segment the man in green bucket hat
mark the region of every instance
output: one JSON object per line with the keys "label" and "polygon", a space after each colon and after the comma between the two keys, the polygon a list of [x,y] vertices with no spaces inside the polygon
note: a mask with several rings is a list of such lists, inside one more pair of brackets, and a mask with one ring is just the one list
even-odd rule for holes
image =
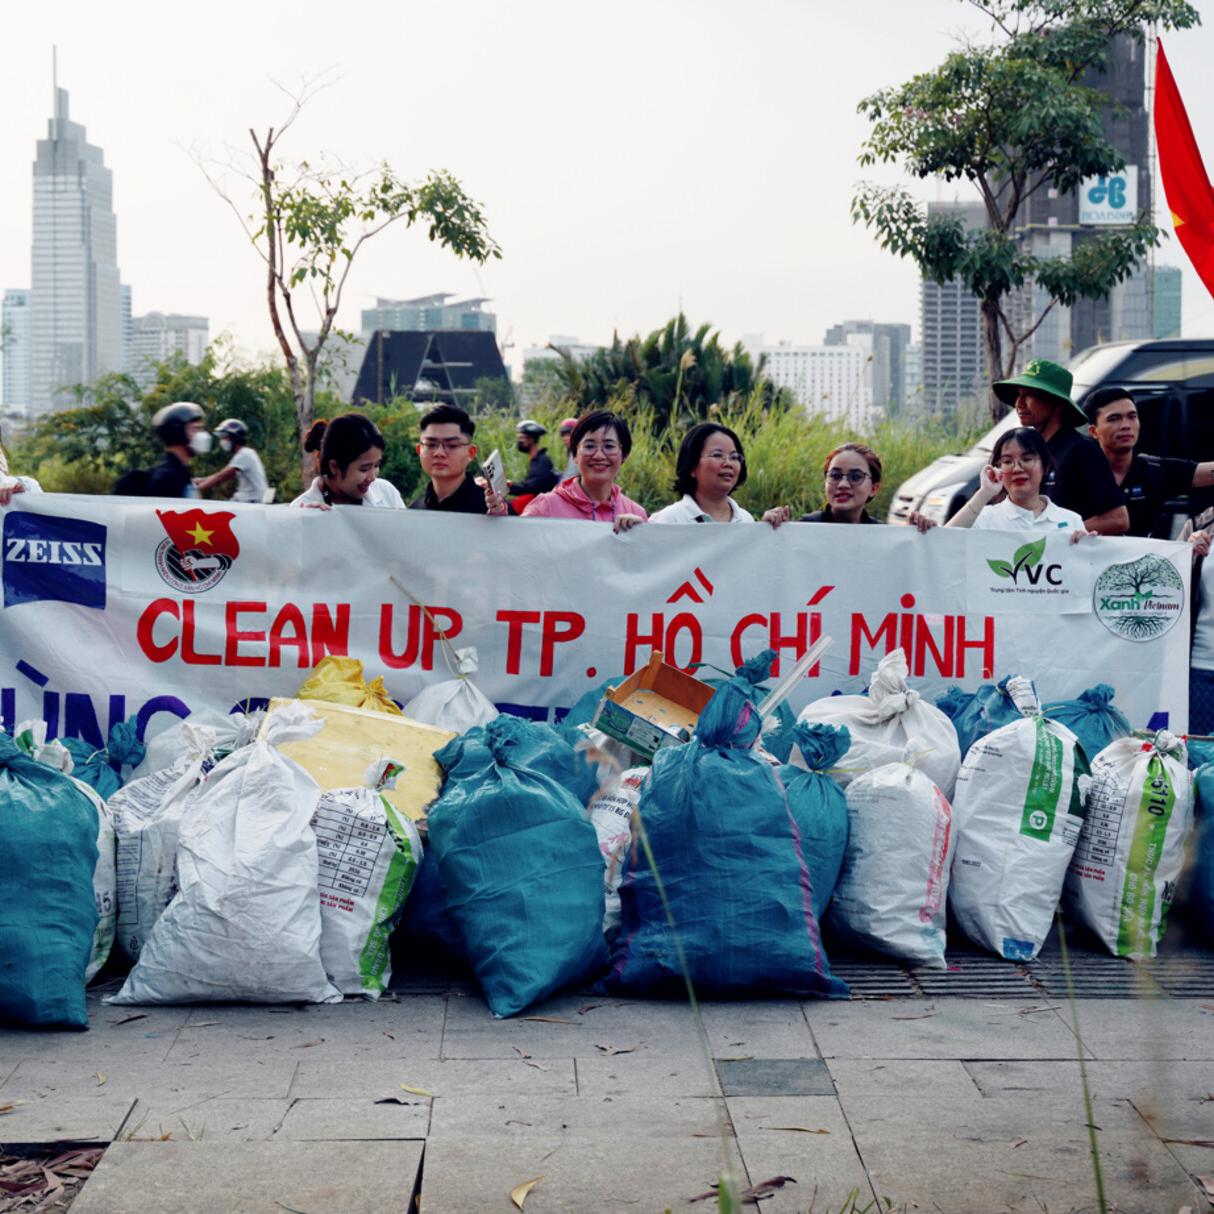
{"label": "man in green bucket hat", "polygon": [[1019,376],[995,382],[992,389],[998,398],[1015,409],[1021,425],[1035,429],[1045,438],[1056,467],[1048,473],[1041,490],[1053,503],[1080,514],[1088,530],[1106,534],[1125,534],[1131,524],[1121,491],[1099,446],[1084,434],[1089,419],[1071,397],[1072,375],[1064,366],[1046,359],[1032,359]]}

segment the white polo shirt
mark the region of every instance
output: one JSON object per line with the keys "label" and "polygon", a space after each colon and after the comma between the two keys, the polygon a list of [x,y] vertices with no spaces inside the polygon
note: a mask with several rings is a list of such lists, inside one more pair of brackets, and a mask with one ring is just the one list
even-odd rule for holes
{"label": "white polo shirt", "polygon": [[[394,484],[382,478],[377,478],[371,485],[361,504],[372,507],[398,509],[405,509],[406,505]],[[321,478],[316,477],[309,488],[290,503],[291,506],[321,505],[325,502]]]}
{"label": "white polo shirt", "polygon": [[[649,522],[663,524],[702,523],[712,523],[717,521],[704,511],[693,496],[685,494],[680,500],[650,515]],[[754,522],[753,516],[730,497],[728,499],[731,511],[730,523]]]}
{"label": "white polo shirt", "polygon": [[1008,497],[998,504],[985,506],[979,513],[972,524],[971,530],[1012,530],[1042,532],[1061,530],[1085,530],[1083,519],[1075,512],[1062,508],[1043,496],[1046,505],[1043,511],[1036,515],[1031,511],[1017,506]]}

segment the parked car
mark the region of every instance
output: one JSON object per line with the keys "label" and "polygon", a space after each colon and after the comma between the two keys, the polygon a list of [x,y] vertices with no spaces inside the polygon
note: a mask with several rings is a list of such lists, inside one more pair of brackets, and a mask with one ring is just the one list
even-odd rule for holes
{"label": "parked car", "polygon": [[[1120,342],[1093,347],[1077,356],[1069,366],[1074,378],[1072,397],[1082,406],[1087,396],[1098,387],[1121,386],[1133,393],[1141,420],[1140,453],[1199,460],[1214,459],[1214,339],[1172,339]],[[1018,424],[1012,409],[964,454],[941,457],[897,487],[886,521],[892,524],[905,524],[914,510],[941,524],[948,520],[977,488],[979,471],[988,460],[998,435]],[[1156,533],[1165,538],[1175,533],[1184,519],[1214,504],[1214,490],[1205,489],[1169,503]]]}

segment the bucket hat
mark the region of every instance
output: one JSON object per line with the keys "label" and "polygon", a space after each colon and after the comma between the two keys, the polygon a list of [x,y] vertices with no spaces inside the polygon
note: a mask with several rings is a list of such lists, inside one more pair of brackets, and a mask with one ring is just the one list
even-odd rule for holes
{"label": "bucket hat", "polygon": [[998,399],[1008,405],[1014,405],[1018,387],[1027,388],[1044,397],[1064,403],[1068,408],[1063,415],[1063,421],[1072,426],[1087,425],[1087,417],[1070,395],[1073,380],[1070,371],[1059,364],[1045,359],[1031,359],[1020,376],[994,382],[992,388]]}

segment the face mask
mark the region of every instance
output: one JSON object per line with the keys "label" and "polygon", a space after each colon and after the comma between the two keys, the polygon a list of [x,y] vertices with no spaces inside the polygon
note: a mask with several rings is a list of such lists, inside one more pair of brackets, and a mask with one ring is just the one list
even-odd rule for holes
{"label": "face mask", "polygon": [[232,448],[232,439],[225,437],[220,437],[219,442],[220,448],[225,452],[230,452]]}
{"label": "face mask", "polygon": [[521,452],[527,452],[530,448],[529,442],[525,440],[516,440],[516,448]]}
{"label": "face mask", "polygon": [[190,437],[188,445],[191,452],[197,455],[206,455],[211,451],[212,445],[212,435],[204,429],[195,433]]}

